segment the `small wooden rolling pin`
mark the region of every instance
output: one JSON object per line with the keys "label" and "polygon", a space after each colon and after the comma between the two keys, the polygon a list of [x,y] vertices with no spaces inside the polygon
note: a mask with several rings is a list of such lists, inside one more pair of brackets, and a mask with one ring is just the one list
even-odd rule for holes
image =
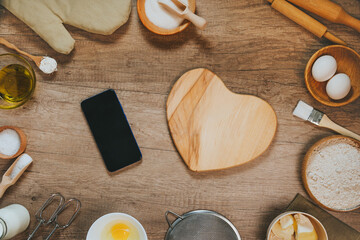
{"label": "small wooden rolling pin", "polygon": [[338,44],[345,45],[347,44],[342,40],[327,31],[327,27],[316,20],[302,11],[291,4],[284,0],[266,0],[271,3],[271,7],[275,9],[290,19],[302,26],[309,31],[315,35],[320,38],[324,37],[333,42]]}
{"label": "small wooden rolling pin", "polygon": [[287,0],[290,2],[321,17],[325,19],[334,23],[338,23],[343,24],[352,28],[359,32],[360,32],[360,20],[357,19],[348,14],[341,6],[329,0]]}

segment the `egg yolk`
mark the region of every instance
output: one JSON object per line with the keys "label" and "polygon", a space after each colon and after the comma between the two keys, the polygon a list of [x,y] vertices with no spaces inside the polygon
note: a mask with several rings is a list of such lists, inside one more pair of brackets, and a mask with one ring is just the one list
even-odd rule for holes
{"label": "egg yolk", "polygon": [[111,229],[111,236],[112,236],[114,240],[127,240],[130,234],[130,228],[126,224],[120,223],[119,224],[115,224]]}

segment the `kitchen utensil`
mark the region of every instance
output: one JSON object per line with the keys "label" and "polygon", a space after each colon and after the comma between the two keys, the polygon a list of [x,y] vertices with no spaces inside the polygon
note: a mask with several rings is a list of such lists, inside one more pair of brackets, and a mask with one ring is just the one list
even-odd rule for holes
{"label": "kitchen utensil", "polygon": [[[0,37],[0,43],[8,48],[12,49],[16,51],[21,54],[26,56],[35,62],[35,63],[40,69],[42,71],[45,73],[53,73],[51,72],[56,71],[56,65],[55,68],[52,70],[54,71],[49,72],[44,71],[44,67],[40,65],[45,63],[43,62],[46,62],[48,57],[38,56],[34,56],[26,52],[19,49],[13,44],[9,42],[3,38]],[[55,63],[57,62],[54,59]]]}
{"label": "kitchen utensil", "polygon": [[[57,213],[63,205],[65,201],[65,198],[59,193],[55,193],[51,195],[47,200],[41,207],[37,212],[35,216],[38,223],[34,230],[33,231],[29,236],[27,239],[28,240],[32,239],[33,238],[35,234],[43,224],[46,225],[48,225],[53,222]],[[50,219],[45,219],[45,217],[43,215],[44,211],[57,200],[58,199],[59,199],[58,202],[59,202],[57,207],[49,218]]]}
{"label": "kitchen utensil", "polygon": [[[360,96],[360,56],[357,52],[350,48],[345,46],[337,45],[332,45],[323,48],[314,53],[307,63],[304,74],[305,78],[305,83],[307,88],[310,93],[316,100],[325,105],[335,107],[343,106],[353,102]],[[349,94],[344,98],[340,100],[334,100],[329,97],[326,92],[326,86],[327,82],[319,82],[314,79],[312,75],[312,67],[316,59],[324,55],[331,55],[336,59],[337,63],[337,72],[346,74],[350,77],[351,83],[351,89]]]}
{"label": "kitchen utensil", "polygon": [[0,3],[2,5],[31,28],[33,30],[55,50],[60,53],[69,54],[74,47],[75,41],[65,27],[64,24],[70,25],[92,33],[107,35],[111,34],[121,26],[127,22],[131,11],[131,0],[75,0],[35,0],[31,1],[25,0],[1,0]]}
{"label": "kitchen utensil", "polygon": [[341,6],[329,0],[287,0],[290,2],[321,17],[331,22],[343,24],[352,28],[360,32],[360,20],[357,19],[348,14]]}
{"label": "kitchen utensil", "polygon": [[[50,233],[45,239],[45,240],[49,240],[53,235],[56,231],[58,229],[65,229],[70,226],[78,214],[81,208],[81,203],[78,199],[74,198],[68,199],[70,200],[65,201],[65,199],[60,193],[56,193],[51,195],[49,199],[43,204],[36,214],[36,218],[39,223],[38,224],[35,228],[34,230],[29,236],[27,240],[29,240],[33,238],[35,234],[42,225],[45,224],[45,225],[54,224],[54,228],[53,229]],[[74,204],[75,204],[75,208],[72,215],[71,216],[66,224],[60,224],[58,220],[59,215],[60,215],[69,207]],[[43,212],[57,199],[55,198],[59,198],[59,202],[58,206],[52,214],[50,218],[47,221],[43,216]]]}
{"label": "kitchen utensil", "polygon": [[[161,35],[170,35],[178,33],[182,31],[188,27],[189,23],[190,22],[183,22],[179,27],[172,29],[167,29],[161,28],[157,26],[150,21],[146,15],[145,10],[145,1],[147,0],[138,0],[137,3],[137,7],[138,15],[141,21],[146,28],[154,33]],[[195,0],[189,0],[189,7],[190,11],[194,13],[195,12],[196,2]]]}
{"label": "kitchen utensil", "polygon": [[320,38],[324,37],[333,42],[339,44],[346,45],[346,43],[342,40],[335,36],[326,29],[328,28],[313,18],[294,6],[286,1],[287,0],[268,0],[269,3],[271,3],[271,7],[275,9],[287,17],[303,27],[315,35]]}
{"label": "kitchen utensil", "polygon": [[[49,240],[53,235],[56,231],[58,229],[64,230],[65,229],[70,226],[78,214],[81,208],[81,203],[78,199],[74,198],[71,198],[64,203],[57,212],[55,216],[53,221],[55,224],[54,228],[46,238],[45,240]],[[73,214],[70,218],[66,224],[63,224],[59,223],[58,218],[61,213],[66,209],[72,205],[70,204],[76,204],[76,206]]]}
{"label": "kitchen utensil", "polygon": [[330,129],[339,133],[343,135],[351,137],[360,140],[360,136],[344,128],[330,120],[327,115],[320,111],[300,100],[297,105],[293,112],[293,115],[298,117],[306,121],[308,121],[316,125]]}
{"label": "kitchen utensil", "polygon": [[309,195],[313,201],[323,208],[328,210],[340,212],[346,212],[353,211],[359,209],[360,209],[360,204],[357,206],[353,208],[349,209],[336,209],[330,208],[327,206],[323,204],[314,196],[309,187],[308,180],[307,172],[307,168],[310,162],[312,155],[320,150],[324,147],[327,146],[332,143],[350,143],[356,146],[360,149],[360,141],[356,140],[352,138],[339,135],[335,135],[333,136],[325,137],[317,142],[312,146],[310,148],[307,152],[304,158],[304,160],[302,166],[302,170],[301,174],[303,183],[306,190]]}
{"label": "kitchen utensil", "polygon": [[[2,178],[2,180],[0,184],[0,197],[1,199],[3,195],[7,189],[11,186],[15,184],[20,177],[32,162],[32,158],[28,155],[26,154],[22,154],[22,155],[18,157],[10,167],[5,173]],[[24,167],[23,165],[20,171],[14,176],[12,176],[12,172],[16,169],[14,169],[19,161],[20,161],[24,158],[28,158],[26,160],[26,164]]]}
{"label": "kitchen utensil", "polygon": [[27,144],[27,139],[25,134],[20,128],[12,126],[4,126],[0,127],[0,132],[7,129],[11,129],[15,131],[16,131],[20,138],[20,147],[17,153],[11,156],[8,156],[0,153],[0,159],[9,160],[9,159],[13,159],[17,157],[25,151]]}
{"label": "kitchen utensil", "polygon": [[159,4],[160,4],[170,11],[174,12],[174,13],[183,18],[188,20],[193,23],[196,27],[202,30],[206,27],[207,23],[207,21],[203,18],[195,14],[191,11],[189,9],[188,5],[187,5],[182,2],[178,0],[172,0],[172,1],[177,7],[176,9],[170,6],[163,0],[158,0]]}
{"label": "kitchen utensil", "polygon": [[175,84],[170,92],[167,102],[167,117],[169,129],[175,145],[187,166],[194,171],[204,171],[222,169],[236,166],[247,162],[261,155],[269,146],[275,134],[277,123],[276,114],[270,105],[263,100],[255,96],[236,94],[227,89],[219,77],[207,69],[200,68],[191,70],[182,75]]}
{"label": "kitchen utensil", "polygon": [[[171,211],[166,211],[165,216],[166,220],[169,226],[168,230],[165,237],[165,240],[231,240],[241,240],[240,235],[234,225],[226,218],[220,214],[213,211],[205,210],[197,210],[189,212],[182,215],[181,216]],[[169,219],[169,213],[177,217],[175,221],[171,223]]]}
{"label": "kitchen utensil", "polygon": [[139,233],[139,240],[148,240],[148,238],[145,230],[139,221],[133,217],[127,214],[123,213],[109,213],[97,219],[91,226],[87,234],[86,239],[87,240],[95,240],[102,239],[102,234],[104,230],[108,225],[108,224],[115,223],[120,223],[123,221],[132,225],[135,226]]}
{"label": "kitchen utensil", "polygon": [[[1,75],[0,82],[0,109],[12,109],[20,106],[27,102],[30,99],[34,92],[36,84],[36,77],[32,67],[27,60],[20,56],[16,54],[6,54],[0,54],[0,70],[2,74],[4,69],[6,69],[11,66],[16,66],[16,68],[20,68],[24,71],[26,71],[26,81],[24,78],[17,79],[19,76],[25,77],[25,76],[13,71],[7,75]],[[8,99],[8,94],[18,94],[19,99]]]}
{"label": "kitchen utensil", "polygon": [[266,240],[270,240],[270,234],[271,230],[277,221],[278,221],[283,217],[287,215],[300,214],[302,214],[309,218],[316,231],[318,236],[318,240],[328,240],[328,236],[325,228],[319,220],[313,216],[307,213],[298,211],[288,211],[286,212],[281,214],[274,219],[270,224],[267,231],[267,236]]}

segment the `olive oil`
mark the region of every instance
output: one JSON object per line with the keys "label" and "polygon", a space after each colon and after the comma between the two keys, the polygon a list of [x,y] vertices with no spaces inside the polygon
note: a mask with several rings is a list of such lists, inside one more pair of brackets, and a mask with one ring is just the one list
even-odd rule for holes
{"label": "olive oil", "polygon": [[8,102],[12,103],[16,102],[20,102],[26,99],[31,94],[33,87],[34,82],[32,76],[30,72],[27,68],[22,65],[18,64],[10,64],[0,70],[0,98]]}

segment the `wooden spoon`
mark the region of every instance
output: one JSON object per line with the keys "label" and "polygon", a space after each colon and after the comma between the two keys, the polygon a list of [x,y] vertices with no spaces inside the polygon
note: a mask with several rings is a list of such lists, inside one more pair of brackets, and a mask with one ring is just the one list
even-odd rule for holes
{"label": "wooden spoon", "polygon": [[[24,172],[32,162],[32,158],[27,154],[22,154],[21,156],[17,158],[7,171],[5,173],[0,184],[0,199],[8,188],[16,183],[17,181]],[[20,159],[25,158],[23,157],[30,158],[29,161],[30,161],[27,165],[23,166],[19,172],[15,176],[11,177],[11,174],[14,169],[16,165],[19,161]]]}
{"label": "wooden spoon", "polygon": [[181,17],[190,21],[191,22],[197,27],[202,30],[206,27],[207,23],[207,21],[203,18],[195,14],[191,11],[189,10],[189,6],[178,0],[171,0],[176,6],[178,8],[174,8],[168,5],[166,1],[162,0],[158,0],[159,4],[160,4],[167,9]]}
{"label": "wooden spoon", "polygon": [[3,126],[1,127],[0,128],[0,133],[5,130],[7,129],[11,129],[16,131],[20,138],[20,145],[19,150],[15,154],[11,156],[5,155],[0,153],[0,159],[2,159],[7,160],[12,159],[17,157],[25,151],[27,144],[27,139],[25,134],[20,128],[12,126]]}
{"label": "wooden spoon", "polygon": [[[39,69],[45,73],[49,74],[57,70],[56,68],[57,64],[56,63],[54,67],[51,71],[47,70],[46,71],[41,67],[40,66],[42,61],[46,59],[49,59],[49,57],[39,56],[34,56],[26,52],[19,49],[13,44],[9,42],[3,38],[0,37],[0,44],[1,44],[7,47],[16,51],[21,54],[26,56],[35,62],[35,63]],[[51,59],[56,62],[54,59],[50,58]]]}

